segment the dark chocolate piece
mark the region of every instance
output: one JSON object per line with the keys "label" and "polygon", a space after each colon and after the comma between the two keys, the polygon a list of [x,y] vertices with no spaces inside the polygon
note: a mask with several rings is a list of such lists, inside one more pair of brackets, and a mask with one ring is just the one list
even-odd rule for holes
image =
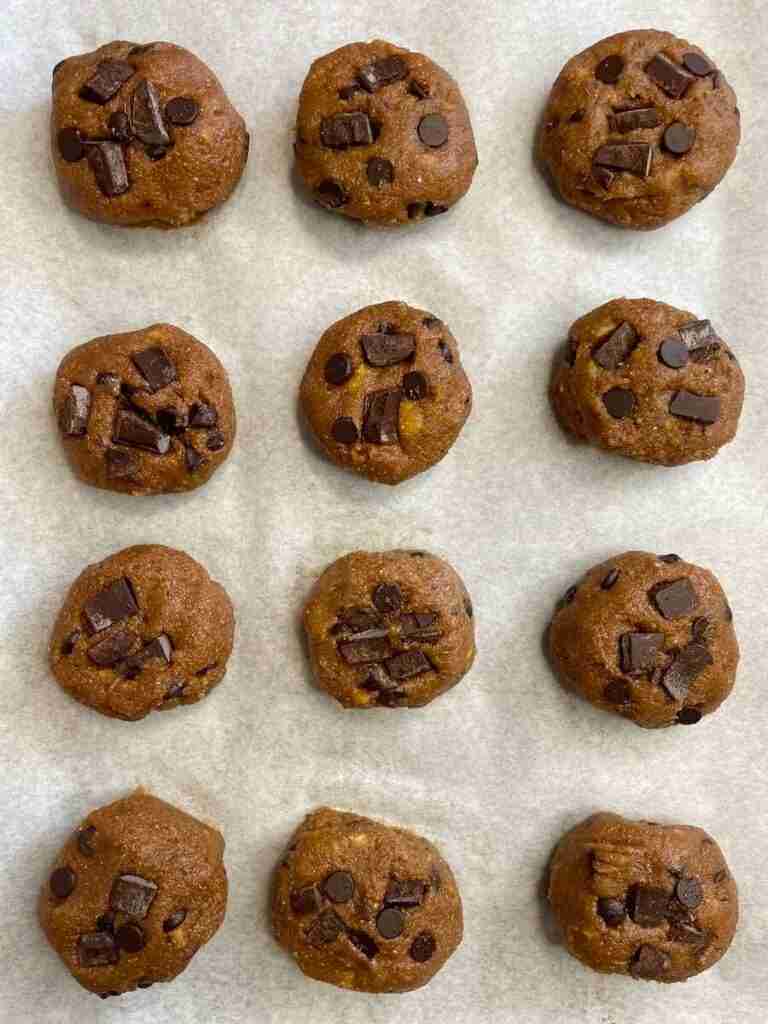
{"label": "dark chocolate piece", "polygon": [[153,346],[131,356],[133,362],[147,382],[151,391],[155,392],[178,380],[176,368],[162,348],[158,346]]}
{"label": "dark chocolate piece", "polygon": [[383,87],[405,78],[408,74],[408,66],[404,59],[395,54],[390,56],[376,59],[370,64],[360,69],[357,73],[357,78],[364,89],[370,93],[374,93]]}
{"label": "dark chocolate piece", "polygon": [[380,332],[375,334],[363,335],[360,340],[366,361],[371,365],[377,367],[388,367],[412,358],[415,353],[415,336],[411,334],[387,333]]}
{"label": "dark chocolate piece", "polygon": [[365,397],[363,423],[363,435],[366,441],[381,445],[396,444],[399,440],[399,410],[402,398],[402,391],[398,388],[384,389],[370,393]]}
{"label": "dark chocolate piece", "polygon": [[93,172],[100,190],[108,197],[115,197],[127,192],[130,186],[126,164],[122,147],[117,142],[103,142],[89,143],[87,155],[89,164]]}
{"label": "dark chocolate piece", "polygon": [[158,454],[166,454],[170,448],[171,438],[152,423],[130,410],[120,409],[117,414],[113,439],[114,443],[145,449]]}
{"label": "dark chocolate piece", "polygon": [[59,422],[62,432],[68,436],[85,436],[90,411],[91,399],[90,392],[84,387],[77,385],[72,385],[63,404],[60,415]]}
{"label": "dark chocolate piece", "polygon": [[138,84],[133,94],[131,106],[131,120],[133,131],[137,138],[147,146],[160,147],[168,147],[172,142],[164,123],[159,94],[154,84],[143,78]]}
{"label": "dark chocolate piece", "polygon": [[100,62],[95,71],[82,87],[80,93],[81,98],[103,105],[119,92],[125,82],[129,80],[135,73],[135,68],[127,62],[118,60]]}
{"label": "dark chocolate piece", "polygon": [[126,657],[134,647],[137,639],[134,633],[118,630],[98,641],[89,648],[87,652],[88,658],[99,667],[110,667],[115,665]]}
{"label": "dark chocolate piece", "polygon": [[674,99],[679,99],[684,95],[694,78],[662,54],[658,53],[645,67],[645,72],[652,81],[669,96]]}
{"label": "dark chocolate piece", "polygon": [[139,613],[131,584],[125,576],[117,580],[87,600],[84,605],[83,610],[90,632],[95,633],[105,630],[114,624]]}
{"label": "dark chocolate piece", "polygon": [[674,394],[669,405],[669,410],[672,415],[680,418],[697,422],[706,425],[710,425],[718,421],[721,411],[721,400],[719,396],[709,396],[699,395],[683,389]]}
{"label": "dark chocolate piece", "polygon": [[320,128],[320,139],[324,147],[341,149],[356,146],[364,146],[372,144],[374,140],[371,122],[367,114],[360,112],[340,113],[323,119]]}
{"label": "dark chocolate piece", "polygon": [[627,361],[638,344],[639,339],[636,331],[629,323],[623,322],[608,336],[602,340],[592,354],[593,360],[604,369],[614,370]]}
{"label": "dark chocolate piece", "polygon": [[644,178],[650,176],[653,159],[653,146],[647,143],[637,142],[607,144],[600,147],[595,154],[594,163],[599,166],[619,171],[625,171]]}
{"label": "dark chocolate piece", "polygon": [[157,894],[158,888],[156,884],[152,882],[135,875],[127,874],[118,877],[113,884],[110,897],[110,906],[112,910],[123,913],[135,918],[141,919],[145,918]]}

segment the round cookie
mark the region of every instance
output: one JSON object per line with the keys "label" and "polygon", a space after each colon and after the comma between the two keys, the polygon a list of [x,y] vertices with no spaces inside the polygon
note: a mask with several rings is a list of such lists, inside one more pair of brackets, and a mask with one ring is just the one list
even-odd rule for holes
{"label": "round cookie", "polygon": [[103,999],[172,980],[188,966],[195,953],[214,935],[224,920],[227,900],[227,879],[223,859],[224,837],[215,829],[140,789],[131,795],[92,812],[72,834],[57,857],[39,896],[38,917],[49,942],[79,984]]}
{"label": "round cookie", "polygon": [[552,661],[564,684],[602,710],[613,712],[646,728],[659,728],[677,724],[692,725],[717,709],[733,689],[740,654],[730,607],[719,583],[711,572],[682,560],[675,554],[659,556],[633,550],[592,568],[578,584],[569,589],[557,607],[549,629],[548,643]]}
{"label": "round cookie", "polygon": [[316,684],[345,707],[422,707],[457,684],[471,668],[476,652],[472,603],[461,579],[450,565],[435,556],[419,551],[397,550],[381,553],[359,551],[344,556],[327,568],[314,586],[304,609],[304,625]]}
{"label": "round cookie", "polygon": [[363,308],[334,324],[323,334],[308,364],[301,386],[301,405],[315,437],[330,460],[380,483],[395,484],[425,471],[443,458],[454,443],[471,411],[473,392],[460,360],[457,342],[445,324],[431,314],[399,302],[388,302]]}
{"label": "round cookie", "polygon": [[347,45],[313,62],[303,86],[299,102],[295,150],[297,170],[319,203],[327,209],[368,224],[393,225],[411,224],[447,212],[469,189],[478,161],[470,118],[459,87],[449,74],[428,58],[380,40]]}
{"label": "round cookie", "polygon": [[743,403],[745,383],[743,374],[731,349],[715,332],[709,320],[699,320],[694,314],[648,299],[619,299],[606,303],[575,322],[571,328],[564,362],[555,370],[551,391],[554,408],[561,425],[579,438],[641,461],[670,466],[711,458],[735,436]]}
{"label": "round cookie", "polygon": [[273,900],[273,927],[278,941],[291,954],[305,975],[347,989],[372,993],[407,992],[425,985],[442,967],[461,942],[463,930],[462,903],[451,869],[430,842],[410,832],[349,813],[323,808],[308,816],[295,834],[276,873]]}
{"label": "round cookie", "polygon": [[613,813],[596,813],[566,834],[557,846],[550,866],[549,901],[562,929],[567,950],[583,964],[601,973],[624,974],[633,978],[668,983],[683,981],[712,967],[730,947],[738,921],[738,891],[719,847],[705,831],[696,827],[627,820]]}
{"label": "round cookie", "polygon": [[152,710],[164,710],[201,700],[223,679],[233,644],[234,615],[231,603],[223,587],[212,579],[201,565],[181,551],[158,545],[132,546],[86,568],[70,588],[53,630],[50,646],[50,666],[59,685],[77,700],[107,716],[131,721],[143,718]]}
{"label": "round cookie", "polygon": [[700,49],[668,33],[654,30],[636,30],[608,37],[569,60],[552,87],[539,138],[539,156],[566,202],[609,222],[632,229],[654,229],[676,219],[709,194],[718,185],[735,159],[740,137],[740,118],[734,93],[721,71]]}
{"label": "round cookie", "polygon": [[62,359],[56,378],[52,402],[67,457],[78,478],[94,486],[135,495],[144,495],[193,490],[207,481],[228,456],[235,438],[236,418],[227,372],[212,351],[198,340],[171,324],[156,324],[141,330],[97,338],[73,349]]}
{"label": "round cookie", "polygon": [[90,219],[116,225],[178,227],[191,223],[227,199],[239,181],[247,159],[249,139],[243,119],[233,107],[213,72],[192,53],[171,43],[156,42],[143,45],[118,40],[89,53],[64,59],[53,70],[51,132],[52,153],[61,193],[66,203]]}

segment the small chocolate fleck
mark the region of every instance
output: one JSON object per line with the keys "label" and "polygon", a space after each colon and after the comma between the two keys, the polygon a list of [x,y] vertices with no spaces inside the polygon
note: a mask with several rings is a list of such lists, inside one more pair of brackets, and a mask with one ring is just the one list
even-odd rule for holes
{"label": "small chocolate fleck", "polygon": [[664,146],[670,152],[675,155],[683,155],[687,153],[692,149],[696,139],[696,131],[681,122],[673,122],[666,130],[663,137]]}
{"label": "small chocolate fleck", "polygon": [[604,578],[601,583],[601,588],[604,590],[611,590],[618,580],[620,575],[620,569],[612,568]]}
{"label": "small chocolate fleck", "polygon": [[114,928],[116,915],[113,911],[108,911],[103,914],[99,915],[96,920],[96,926],[99,931],[103,931],[112,934],[114,933]]}
{"label": "small chocolate fleck", "polygon": [[80,132],[77,128],[71,127],[65,127],[58,132],[57,141],[59,152],[62,158],[66,161],[72,163],[80,161],[85,154],[85,149]]}
{"label": "small chocolate fleck", "polygon": [[403,602],[403,596],[401,591],[397,584],[385,583],[381,583],[373,590],[372,600],[374,607],[380,612],[385,614],[399,611]]}
{"label": "small chocolate fleck", "polygon": [[575,111],[570,115],[568,119],[569,123],[581,123],[584,119],[586,115],[586,111],[582,108]]}
{"label": "small chocolate fleck", "polygon": [[109,479],[119,479],[132,478],[138,473],[139,467],[139,463],[135,453],[111,447],[105,451],[106,474]]}
{"label": "small chocolate fleck", "polygon": [[99,388],[115,397],[119,397],[121,390],[121,384],[120,379],[117,375],[109,373],[99,373],[96,378],[96,382]]}
{"label": "small chocolate fleck", "polygon": [[703,716],[703,714],[698,708],[692,707],[683,707],[678,713],[676,717],[677,724],[690,725],[697,724]]}
{"label": "small chocolate fleck", "polygon": [[344,384],[352,375],[354,371],[353,363],[350,357],[345,353],[338,352],[332,355],[327,361],[324,368],[324,377],[327,383],[331,385],[338,386]]}
{"label": "small chocolate fleck", "polygon": [[680,369],[686,366],[689,360],[689,350],[687,345],[681,340],[679,336],[670,336],[663,341],[659,347],[658,352],[658,357],[661,362],[671,369]]}
{"label": "small chocolate fleck", "polygon": [[708,396],[696,394],[685,390],[680,390],[673,395],[669,405],[669,410],[672,415],[682,419],[691,420],[706,425],[711,425],[719,420],[721,409],[721,399],[717,396]]}
{"label": "small chocolate fleck", "polygon": [[355,884],[352,876],[349,872],[343,871],[335,871],[328,876],[323,883],[322,887],[325,894],[334,904],[343,904],[349,902],[355,894]]}
{"label": "small chocolate fleck", "polygon": [[408,92],[419,100],[427,99],[430,95],[430,89],[428,84],[413,79],[409,83],[408,88]]}
{"label": "small chocolate fleck", "polygon": [[168,102],[165,107],[165,117],[173,124],[179,126],[187,126],[194,122],[200,113],[200,107],[195,99],[188,97],[175,97]]}
{"label": "small chocolate fleck", "polygon": [[80,98],[103,105],[119,92],[125,82],[129,80],[135,73],[135,67],[124,61],[117,60],[115,61],[103,61],[98,64],[95,71],[82,87],[80,91]]}
{"label": "small chocolate fleck", "polygon": [[336,419],[332,425],[330,433],[333,440],[340,444],[349,445],[355,444],[359,438],[359,434],[358,429],[353,419],[349,417],[343,416]]}
{"label": "small chocolate fleck", "polygon": [[630,390],[616,387],[611,389],[602,396],[603,402],[610,416],[616,419],[622,419],[631,416],[635,410],[636,400],[634,393]]}
{"label": "small chocolate fleck", "polygon": [[394,179],[394,165],[388,159],[377,157],[373,157],[368,160],[366,167],[366,172],[367,178],[370,184],[375,187],[391,183]]}
{"label": "small chocolate fleck", "polygon": [[471,601],[468,597],[464,597],[464,608],[467,615],[470,619],[474,617],[473,606]]}
{"label": "small chocolate fleck", "polygon": [[728,876],[728,870],[722,869],[716,872],[713,876],[713,881],[718,885],[722,883],[727,880]]}
{"label": "small chocolate fleck", "polygon": [[402,383],[405,398],[412,401],[417,401],[426,397],[429,390],[427,379],[422,373],[416,371],[405,374]]}
{"label": "small chocolate fleck", "polygon": [[593,359],[602,369],[613,370],[626,363],[639,342],[636,330],[628,322],[623,322],[605,338],[600,342],[592,354]]}
{"label": "small chocolate fleck", "polygon": [[421,119],[418,126],[418,133],[419,137],[424,144],[432,148],[437,148],[443,145],[447,141],[449,134],[449,126],[447,120],[441,114],[430,114]]}
{"label": "small chocolate fleck", "polygon": [[140,952],[144,947],[146,943],[146,938],[143,930],[140,925],[134,922],[130,922],[123,925],[116,930],[114,940],[117,947],[123,951],[130,954]]}
{"label": "small chocolate fleck", "polygon": [[212,430],[207,434],[206,443],[207,450],[213,452],[222,450],[225,447],[226,441],[224,434],[219,430]]}
{"label": "small chocolate fleck", "polygon": [[454,360],[453,354],[447,343],[442,339],[438,341],[438,348],[442,356],[446,363],[452,364]]}
{"label": "small chocolate fleck", "polygon": [[77,629],[71,632],[63,641],[61,647],[61,654],[65,656],[69,656],[74,652],[76,644],[80,639],[82,635],[81,630]]}
{"label": "small chocolate fleck", "polygon": [[320,909],[321,903],[320,897],[313,885],[299,890],[295,890],[290,893],[290,901],[293,912],[298,915],[303,916],[314,913]]}
{"label": "small chocolate fleck", "polygon": [[612,704],[627,704],[631,702],[631,687],[628,681],[620,679],[614,679],[607,684],[603,692],[603,696],[605,700]]}
{"label": "small chocolate fleck", "polygon": [[58,899],[65,899],[71,895],[75,888],[77,883],[77,878],[76,874],[72,868],[68,866],[56,868],[52,873],[49,880],[49,885],[51,893]]}
{"label": "small chocolate fleck", "polygon": [[333,910],[327,908],[313,921],[306,934],[308,942],[313,946],[320,947],[334,942],[345,930],[345,924]]}
{"label": "small chocolate fleck", "polygon": [[164,701],[168,701],[176,699],[180,699],[183,695],[186,687],[186,683],[182,681],[174,681],[166,691],[163,698]]}
{"label": "small chocolate fleck", "polygon": [[409,955],[415,962],[424,963],[430,960],[434,954],[437,945],[434,936],[430,933],[425,931],[418,934],[413,941],[409,950]]}
{"label": "small chocolate fleck", "polygon": [[203,455],[196,450],[193,445],[189,443],[185,445],[185,464],[188,471],[192,473],[198,470],[206,461]]}
{"label": "small chocolate fleck", "polygon": [[666,554],[658,557],[658,561],[667,564],[673,564],[681,561],[682,560],[680,556],[676,554]]}
{"label": "small chocolate fleck", "polygon": [[163,922],[163,931],[166,933],[172,932],[183,924],[187,916],[188,911],[184,908],[180,908],[175,911],[166,918]]}
{"label": "small chocolate fleck", "polygon": [[595,70],[595,77],[600,81],[606,84],[615,84],[621,76],[625,65],[624,59],[619,54],[614,54],[603,59],[597,66]]}
{"label": "small chocolate fleck", "polygon": [[706,644],[710,641],[711,624],[709,619],[705,617],[699,617],[693,621],[691,628],[692,636],[694,640],[701,644]]}
{"label": "small chocolate fleck", "polygon": [[357,84],[350,84],[352,85],[345,86],[339,89],[338,94],[340,99],[347,101],[352,99],[357,94],[361,91],[361,87]]}
{"label": "small chocolate fleck", "polygon": [[401,911],[393,907],[387,907],[378,914],[376,921],[377,930],[382,937],[390,940],[399,937],[402,933],[405,927],[405,916]]}
{"label": "small chocolate fleck", "polygon": [[612,928],[620,926],[626,919],[627,914],[625,904],[619,899],[607,897],[602,897],[597,900],[597,912],[607,926]]}

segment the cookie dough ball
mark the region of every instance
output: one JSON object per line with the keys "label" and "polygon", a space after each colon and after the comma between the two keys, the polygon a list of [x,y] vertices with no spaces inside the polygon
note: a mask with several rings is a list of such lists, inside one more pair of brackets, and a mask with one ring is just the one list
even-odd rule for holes
{"label": "cookie dough ball", "polygon": [[273,901],[273,927],[279,943],[289,951],[305,975],[346,989],[374,993],[405,992],[424,986],[441,968],[461,943],[463,928],[462,903],[451,869],[431,843],[409,831],[324,807],[308,816],[296,833],[276,873]]}
{"label": "cookie dough ball", "polygon": [[71,587],[54,626],[50,647],[50,663],[57,682],[77,700],[109,717],[138,721],[153,710],[163,710],[200,701],[223,679],[233,644],[234,615],[231,603],[223,587],[211,579],[204,568],[184,552],[158,545],[143,545],[127,548],[85,569]]}
{"label": "cookie dough ball", "polygon": [[178,227],[192,222],[227,199],[239,181],[247,159],[249,139],[243,119],[232,106],[213,72],[192,53],[174,44],[159,42],[142,45],[117,40],[87,54],[67,58],[54,67],[51,127],[52,152],[61,193],[66,203],[90,219],[116,225]]}
{"label": "cookie dough ball", "polygon": [[566,202],[607,221],[632,229],[656,229],[680,216],[705,197],[718,185],[735,159],[740,137],[740,119],[734,92],[713,61],[697,47],[670,34],[653,30],[636,30],[608,37],[568,61],[552,88],[539,139],[539,156]]}
{"label": "cookie dough ball", "polygon": [[735,355],[707,320],[699,320],[695,315],[650,299],[619,299],[609,302],[576,321],[571,328],[564,362],[555,371],[552,388],[552,402],[561,425],[579,438],[641,461],[670,466],[711,458],[735,436],[743,403],[745,382]]}
{"label": "cookie dough ball", "polygon": [[224,920],[227,900],[227,878],[223,862],[224,839],[217,830],[140,789],[128,797],[91,812],[62,848],[42,889],[38,903],[39,920],[50,944],[80,985],[104,998],[172,980],[188,966],[195,953],[214,935]]}
{"label": "cookie dough ball", "polygon": [[461,579],[449,564],[422,551],[397,550],[383,553],[354,552],[334,562],[316,582],[304,609],[304,624],[316,683],[345,707],[421,707],[456,685],[471,668],[476,653],[472,602]]}
{"label": "cookie dough ball", "polygon": [[549,649],[555,667],[565,684],[600,709],[612,712],[647,728],[659,728],[677,724],[694,725],[721,705],[733,688],[740,655],[730,607],[719,583],[713,574],[672,554],[659,556],[633,550],[592,568],[579,584],[570,588],[558,605],[549,628]]}
{"label": "cookie dough ball", "polygon": [[473,392],[460,360],[457,342],[443,322],[431,314],[399,302],[388,302],[363,308],[333,325],[323,334],[311,358],[301,385],[301,405],[317,441],[332,461],[380,483],[395,484],[425,471],[443,458],[454,443],[471,411]]}
{"label": "cookie dough ball", "polygon": [[683,981],[712,967],[728,951],[738,922],[738,891],[720,849],[712,838],[700,828],[629,820],[608,812],[592,816],[565,835],[557,847],[550,866],[549,901],[563,931],[567,950],[585,965],[601,973],[622,974],[635,978],[667,983]]}
{"label": "cookie dough ball", "polygon": [[299,173],[321,206],[366,223],[392,225],[409,224],[447,212],[469,190],[478,160],[469,114],[458,86],[448,73],[426,57],[380,40],[349,44],[315,61],[304,83],[299,103],[295,152]]}
{"label": "cookie dough ball", "polygon": [[141,330],[97,338],[71,350],[59,365],[54,390],[54,411],[68,460],[79,479],[94,486],[135,495],[143,495],[194,490],[208,480],[229,455],[236,434],[235,412],[227,372],[212,351],[192,336],[172,325],[156,324]]}

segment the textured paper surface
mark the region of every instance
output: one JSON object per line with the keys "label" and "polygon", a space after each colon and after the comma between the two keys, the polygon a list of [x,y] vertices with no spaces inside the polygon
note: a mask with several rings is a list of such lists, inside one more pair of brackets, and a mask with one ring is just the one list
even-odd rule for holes
{"label": "textured paper surface", "polygon": [[[413,2],[149,2],[4,0],[0,164],[3,212],[0,417],[2,822],[0,1020],[4,1022],[296,1022],[622,1024],[762,1022],[768,994],[764,936],[768,933],[765,622],[768,377],[765,367],[767,9],[763,0],[589,3],[585,0]],[[667,28],[698,43],[720,63],[738,93],[746,135],[736,164],[722,187],[687,217],[650,235],[622,233],[558,204],[532,165],[532,136],[550,85],[567,58],[606,34],[637,26]],[[185,232],[127,231],[90,224],[60,205],[49,164],[47,132],[51,67],[59,60],[114,38],[177,40],[211,63],[253,135],[250,162],[238,193],[216,216]],[[34,917],[37,890],[60,843],[88,811],[139,785],[221,826],[232,893],[225,926],[176,983],[102,1003],[74,983],[48,947]],[[373,998],[306,981],[270,936],[267,911],[269,873],[304,813],[326,803],[400,822],[436,841],[456,871],[465,901],[466,933],[462,948],[428,987],[411,995]],[[424,51],[452,72],[464,88],[476,130],[481,165],[472,192],[454,212],[413,231],[369,232],[310,206],[292,184],[291,147],[296,98],[311,59],[348,41],[378,36]],[[716,571],[733,605],[743,656],[735,693],[720,712],[697,727],[650,734],[592,709],[558,687],[542,655],[541,636],[556,598],[592,563],[633,547],[681,554]],[[716,968],[684,985],[665,987],[588,973],[556,944],[540,896],[543,867],[560,833],[596,809],[704,826],[720,841],[740,886],[743,920],[732,950]],[[749,386],[739,438],[712,462],[671,470],[640,465],[570,444],[555,425],[545,394],[553,355],[574,318],[620,294],[656,297],[711,319],[740,356]],[[175,322],[213,347],[231,372],[241,427],[231,461],[205,489],[187,496],[136,499],[96,492],[75,481],[63,460],[50,413],[51,384],[59,359],[74,343],[162,320]],[[51,680],[45,658],[50,628],[68,585],[86,564],[139,541],[185,548],[227,586],[238,612],[237,644],[226,681],[206,702],[133,724],[108,720],[68,699]],[[318,456],[300,429],[296,404],[298,383],[316,339],[331,322],[366,304],[394,297],[425,307],[451,323],[475,390],[475,411],[452,453],[432,472],[391,490],[344,474]],[[350,549],[426,547],[449,559],[464,577],[477,607],[479,658],[466,682],[430,707],[416,712],[344,712],[310,686],[298,622],[305,591],[324,566]]]}

